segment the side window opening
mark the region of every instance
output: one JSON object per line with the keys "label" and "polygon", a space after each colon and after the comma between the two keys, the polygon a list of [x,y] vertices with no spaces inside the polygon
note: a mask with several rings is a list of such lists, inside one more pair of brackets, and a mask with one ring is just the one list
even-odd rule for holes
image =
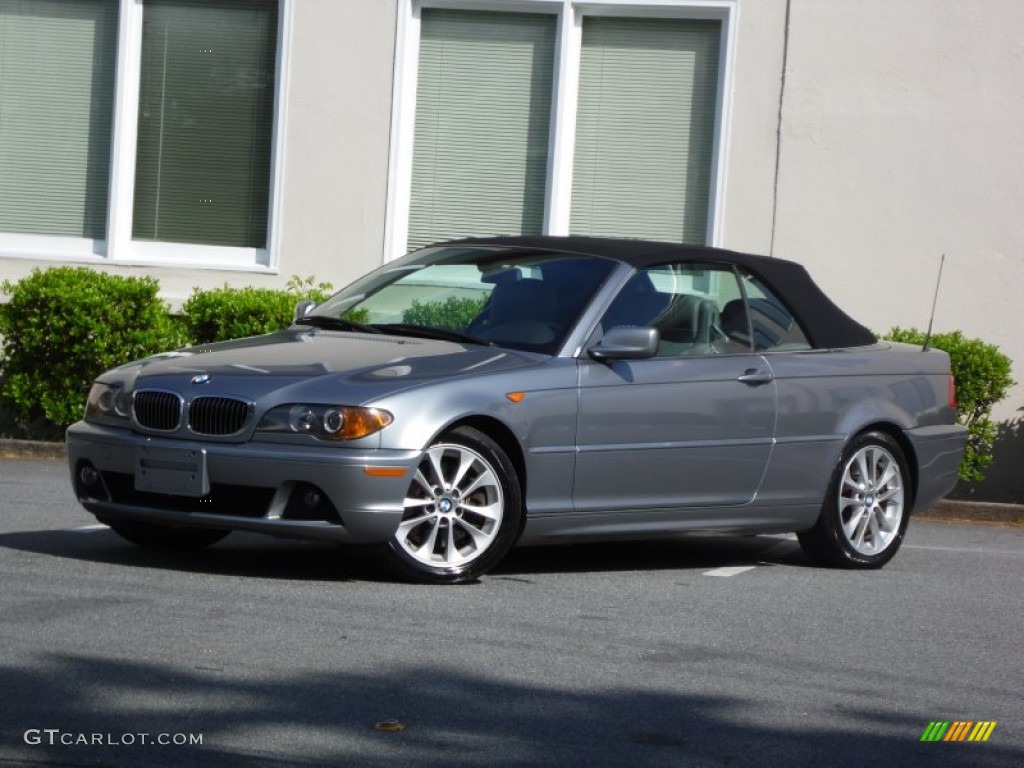
{"label": "side window opening", "polygon": [[749,330],[755,351],[788,351],[804,350],[812,348],[805,333],[781,300],[753,275],[743,273],[742,278],[749,309]]}
{"label": "side window opening", "polygon": [[[601,323],[602,331],[618,325],[647,326],[657,328],[660,338],[657,357],[665,358],[748,352],[751,348],[748,331],[746,338],[731,339],[722,328],[723,309],[738,301],[742,316],[746,315],[742,294],[735,272],[727,266],[686,263],[673,263],[648,268],[640,271],[627,283],[605,313]],[[750,325],[743,321],[744,329]]]}

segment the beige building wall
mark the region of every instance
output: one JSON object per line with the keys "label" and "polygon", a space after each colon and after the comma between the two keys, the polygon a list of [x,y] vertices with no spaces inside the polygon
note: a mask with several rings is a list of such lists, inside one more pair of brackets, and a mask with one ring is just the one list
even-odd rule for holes
{"label": "beige building wall", "polygon": [[735,52],[731,118],[725,138],[726,168],[722,238],[716,245],[753,253],[768,254],[772,243],[780,98],[785,44],[787,0],[741,0]]}
{"label": "beige building wall", "polygon": [[[996,345],[1015,361],[1013,376],[1024,383],[1024,214],[1024,61],[1018,31],[1024,27],[1024,4],[1018,0],[922,0],[837,2],[792,0],[782,116],[774,254],[804,262],[827,291],[847,310],[875,330],[927,326],[941,254],[947,255],[934,326],[936,331],[958,330]],[[1024,481],[1018,469],[1023,458],[1018,422],[1024,401],[1024,385],[1018,385],[994,413],[1004,425],[996,460],[980,496],[1024,502]]]}
{"label": "beige building wall", "polygon": [[281,191],[283,203],[281,222],[280,270],[283,280],[294,274],[331,281],[338,288],[382,263],[396,30],[396,0],[299,0],[294,4],[292,60],[289,75],[286,133],[285,177]]}

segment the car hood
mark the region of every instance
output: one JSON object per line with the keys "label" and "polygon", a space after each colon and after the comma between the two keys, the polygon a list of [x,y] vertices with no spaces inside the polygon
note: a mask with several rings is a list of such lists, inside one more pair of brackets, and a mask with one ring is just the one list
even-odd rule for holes
{"label": "car hood", "polygon": [[268,392],[284,388],[319,389],[324,384],[334,394],[341,387],[358,390],[358,401],[365,402],[380,396],[442,378],[502,371],[539,364],[544,356],[501,348],[397,336],[354,333],[315,329],[302,329],[184,349],[151,357],[119,370],[135,377],[134,388],[166,388],[194,393],[241,395],[255,399]]}

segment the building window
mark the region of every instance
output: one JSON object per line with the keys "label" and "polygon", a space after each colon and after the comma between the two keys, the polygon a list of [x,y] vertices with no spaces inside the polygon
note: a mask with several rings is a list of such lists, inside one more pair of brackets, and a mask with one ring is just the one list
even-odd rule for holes
{"label": "building window", "polygon": [[408,246],[414,248],[445,238],[501,231],[536,233],[542,232],[556,26],[554,17],[545,15],[425,9],[422,14]]}
{"label": "building window", "polygon": [[273,112],[276,33],[276,9],[271,1],[240,3],[209,0],[148,0],[144,9],[133,225],[133,239],[265,248],[266,240]]}
{"label": "building window", "polygon": [[474,235],[549,233],[647,238],[714,245],[718,230],[721,128],[728,108],[725,97],[735,0],[635,3],[630,0],[589,0],[585,3],[512,0],[497,11],[481,10],[481,4],[447,0],[405,0],[396,69],[396,92],[386,249],[390,259],[432,241]]}
{"label": "building window", "polygon": [[1,0],[0,11],[0,232],[53,235],[102,239],[106,229],[118,8],[113,0]]}
{"label": "building window", "polygon": [[706,243],[717,96],[720,22],[706,20],[587,18],[583,22],[570,223],[571,234],[622,236],[702,244]]}
{"label": "building window", "polygon": [[6,171],[0,178],[0,254],[66,258],[106,256],[110,261],[250,267],[269,266],[271,199],[280,8],[275,0],[0,0],[0,162]]}

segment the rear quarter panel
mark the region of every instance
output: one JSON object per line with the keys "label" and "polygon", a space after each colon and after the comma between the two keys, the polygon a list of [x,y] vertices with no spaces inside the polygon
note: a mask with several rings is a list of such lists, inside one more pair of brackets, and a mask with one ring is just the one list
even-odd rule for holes
{"label": "rear quarter panel", "polygon": [[903,446],[915,484],[920,469],[912,433],[954,424],[957,412],[948,404],[949,360],[945,352],[899,344],[881,343],[865,348],[769,354],[765,356],[772,369],[777,385],[776,445],[757,502],[768,505],[821,502],[835,466],[848,439],[867,428],[882,428],[892,433]]}

